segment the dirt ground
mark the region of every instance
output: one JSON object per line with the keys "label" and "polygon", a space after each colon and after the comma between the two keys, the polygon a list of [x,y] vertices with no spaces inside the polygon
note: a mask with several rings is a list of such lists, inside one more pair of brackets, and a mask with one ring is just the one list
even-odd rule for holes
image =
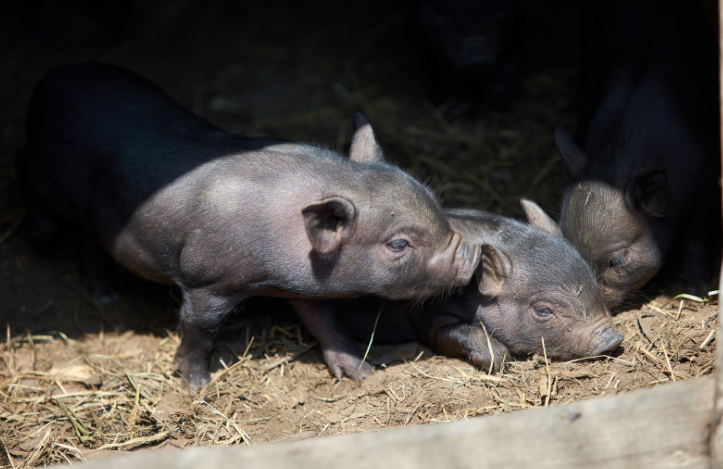
{"label": "dirt ground", "polygon": [[520,357],[506,364],[502,373],[492,376],[461,361],[438,356],[418,344],[370,347],[369,358],[377,367],[363,383],[332,379],[313,340],[282,301],[253,300],[230,321],[215,349],[213,383],[197,396],[183,392],[173,371],[173,353],[178,343],[175,316],[179,306],[177,289],[149,284],[119,269],[123,297],[118,305],[101,307],[88,298],[78,274],[74,239],[63,240],[53,252],[42,252],[29,241],[13,161],[23,144],[23,121],[32,88],[43,73],[64,63],[93,60],[123,65],[151,79],[189,108],[229,130],[251,136],[272,135],[348,149],[353,112],[361,110],[370,118],[388,158],[432,185],[446,206],[474,207],[520,217],[519,198],[532,198],[555,216],[563,182],[562,165],[551,140],[555,126],[574,131],[576,65],[581,1],[526,2],[523,74],[509,110],[447,121],[428,100],[430,93],[424,54],[406,21],[413,2],[205,2],[190,0],[119,2],[121,11],[104,13],[87,0],[0,3],[0,301],[0,319],[7,332],[0,349],[0,466],[20,468],[76,461],[145,448],[255,444],[496,415],[517,410],[615,394],[714,372],[717,303],[674,298],[682,290],[675,278],[651,285],[636,301],[616,314],[615,321],[626,340],[612,355],[564,363],[547,361],[544,356]]}

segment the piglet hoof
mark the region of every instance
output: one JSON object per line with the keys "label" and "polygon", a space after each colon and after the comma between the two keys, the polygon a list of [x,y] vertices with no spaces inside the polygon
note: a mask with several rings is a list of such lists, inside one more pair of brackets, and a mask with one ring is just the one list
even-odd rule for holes
{"label": "piglet hoof", "polygon": [[355,356],[343,352],[326,350],[324,352],[324,359],[328,366],[331,373],[340,381],[342,377],[342,374],[346,374],[348,377],[357,382],[361,382],[366,377],[372,373],[373,367],[368,363]]}
{"label": "piglet hoof", "polygon": [[487,348],[487,344],[484,344],[485,350],[474,352],[469,355],[469,361],[481,370],[486,373],[494,374],[500,371],[503,363],[510,360],[509,354],[505,353],[495,353],[492,361]]}
{"label": "piglet hoof", "polygon": [[210,375],[207,369],[203,369],[197,364],[194,365],[188,358],[182,358],[177,355],[175,361],[177,372],[181,379],[183,389],[190,392],[195,393],[205,387],[210,381]]}
{"label": "piglet hoof", "polygon": [[195,376],[190,376],[187,378],[182,372],[177,370],[176,376],[180,377],[181,381],[181,389],[191,394],[195,394],[206,386],[207,386],[210,381],[209,377]]}
{"label": "piglet hoof", "polygon": [[703,281],[697,280],[692,281],[685,281],[684,288],[685,292],[702,298],[708,297],[710,291],[708,283]]}

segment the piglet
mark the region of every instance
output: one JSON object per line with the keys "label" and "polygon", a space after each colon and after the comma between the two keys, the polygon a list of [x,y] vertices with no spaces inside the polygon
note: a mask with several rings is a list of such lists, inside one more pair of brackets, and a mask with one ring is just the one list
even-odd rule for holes
{"label": "piglet", "polygon": [[356,340],[366,341],[374,331],[374,343],[393,344],[414,341],[427,345],[437,353],[467,360],[484,370],[498,370],[503,361],[516,355],[545,354],[550,358],[569,359],[600,355],[615,350],[624,337],[617,331],[605,306],[592,270],[570,243],[563,236],[555,222],[538,206],[530,201],[523,200],[522,204],[531,224],[525,224],[507,217],[471,209],[452,209],[444,211],[452,226],[468,240],[481,246],[481,259],[473,281],[458,294],[434,298],[421,303],[400,301],[388,302],[369,298],[352,301],[337,318]]}
{"label": "piglet", "polygon": [[124,69],[101,64],[75,64],[58,69],[45,76],[36,87],[28,113],[26,150],[17,167],[26,190],[32,233],[38,238],[52,238],[60,225],[77,229],[85,239],[84,277],[93,296],[105,303],[116,298],[108,270],[114,260],[143,279],[179,285],[183,296],[179,328],[182,339],[175,356],[176,365],[191,388],[197,389],[208,383],[210,354],[220,328],[234,307],[250,296],[288,297],[323,349],[324,357],[333,374],[360,379],[370,370],[331,320],[333,310],[308,300],[356,297],[369,294],[391,299],[421,299],[468,284],[479,260],[479,248],[466,242],[450,225],[430,191],[406,173],[384,161],[370,123],[360,114],[354,116],[354,133],[349,159],[322,147],[267,138],[253,139],[230,134],[186,110],[149,81]]}
{"label": "piglet", "polygon": [[682,263],[686,291],[706,296],[712,275],[719,267],[721,242],[720,178],[720,130],[718,112],[718,84],[716,38],[695,2],[603,0],[590,2],[586,21],[581,78],[579,147],[558,129],[554,137],[564,162],[569,182],[565,191],[560,224],[563,232],[592,266],[599,278],[601,291],[608,307],[614,307],[654,277],[666,263],[671,267]]}

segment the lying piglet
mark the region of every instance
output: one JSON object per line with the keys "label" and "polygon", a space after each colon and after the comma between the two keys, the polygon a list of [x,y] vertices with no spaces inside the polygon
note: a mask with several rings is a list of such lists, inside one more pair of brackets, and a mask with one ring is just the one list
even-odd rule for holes
{"label": "lying piglet", "polygon": [[26,187],[32,232],[39,238],[53,237],[59,221],[81,230],[85,239],[84,277],[92,294],[102,303],[114,300],[108,269],[113,260],[145,279],[179,285],[183,295],[179,327],[182,338],[174,361],[191,388],[203,387],[209,380],[209,358],[216,336],[232,309],[246,298],[259,295],[290,298],[305,323],[321,344],[326,362],[334,374],[360,379],[368,372],[357,350],[348,346],[331,319],[331,310],[303,300],[359,297],[370,294],[390,299],[421,299],[468,284],[479,260],[479,248],[464,241],[452,228],[429,191],[406,173],[382,161],[382,154],[368,121],[358,113],[349,158],[317,146],[272,139],[248,139],[228,133],[184,109],[149,81],[126,70],[107,65],[82,64],[63,67],[46,75],[36,87],[28,113],[26,151],[17,168]]}
{"label": "lying piglet", "polygon": [[523,207],[530,221],[529,225],[498,215],[470,209],[454,209],[445,211],[449,221],[468,241],[482,245],[481,259],[473,281],[457,295],[435,298],[422,303],[401,301],[389,302],[367,298],[351,302],[336,319],[356,340],[367,341],[379,316],[373,342],[390,344],[417,341],[430,347],[437,353],[465,359],[485,370],[498,368],[506,356],[546,353],[549,358],[569,359],[600,355],[617,348],[624,338],[615,328],[604,304],[593,272],[570,243],[565,240],[556,224],[534,202],[522,201]]}

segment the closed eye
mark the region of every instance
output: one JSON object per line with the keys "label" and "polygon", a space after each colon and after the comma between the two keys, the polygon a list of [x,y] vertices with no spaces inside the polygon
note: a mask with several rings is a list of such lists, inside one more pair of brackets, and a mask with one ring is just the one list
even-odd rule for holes
{"label": "closed eye", "polygon": [[625,261],[627,253],[625,252],[619,256],[610,261],[610,267],[613,268],[617,267],[623,264]]}

